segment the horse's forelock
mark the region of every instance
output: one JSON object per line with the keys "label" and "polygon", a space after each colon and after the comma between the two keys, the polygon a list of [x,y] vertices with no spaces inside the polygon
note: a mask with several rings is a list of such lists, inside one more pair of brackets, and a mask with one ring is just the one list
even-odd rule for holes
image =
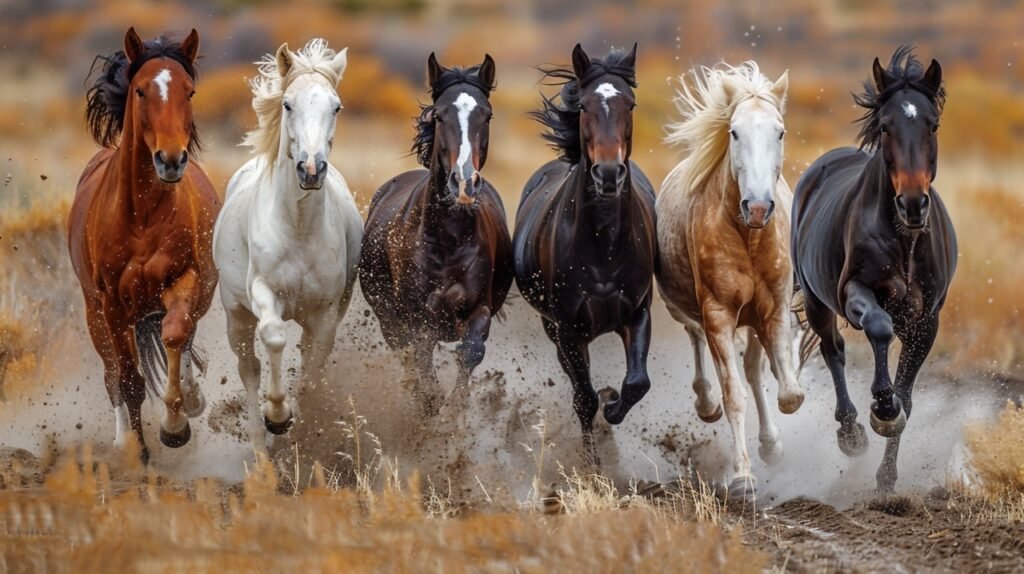
{"label": "horse's forelock", "polygon": [[913,52],[913,46],[901,45],[894,52],[886,69],[890,82],[880,93],[873,79],[867,80],[863,83],[863,93],[853,95],[855,103],[867,111],[856,121],[861,124],[858,140],[861,148],[873,149],[877,147],[881,136],[880,123],[881,110],[894,94],[906,88],[910,88],[924,95],[935,108],[937,113],[941,115],[945,102],[945,88],[940,84],[937,89],[924,84],[925,69]]}

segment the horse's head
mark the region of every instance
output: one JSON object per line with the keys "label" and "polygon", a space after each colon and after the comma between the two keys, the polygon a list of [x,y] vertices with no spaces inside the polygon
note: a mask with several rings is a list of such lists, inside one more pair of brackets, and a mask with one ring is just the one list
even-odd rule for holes
{"label": "horse's head", "polygon": [[637,44],[627,54],[613,53],[603,60],[592,61],[578,43],[572,53],[573,70],[577,80],[580,144],[590,168],[590,174],[599,195],[606,197],[615,197],[623,191],[628,173],[628,164],[631,153],[633,121],[632,113],[636,105],[635,95],[633,91]]}
{"label": "horse's head", "polygon": [[[294,162],[300,189],[312,190],[321,188],[328,170],[328,157],[333,145],[337,117],[342,107],[337,88],[347,64],[347,48],[335,53],[326,49],[326,43],[314,41],[297,54],[290,51],[287,44],[282,44],[275,55],[277,74],[283,79],[285,86],[281,103],[280,144],[290,160]],[[296,58],[301,58],[301,64],[296,64]]]}
{"label": "horse's head", "polygon": [[[132,77],[128,97],[134,99],[134,121],[152,155],[154,168],[159,179],[167,183],[176,183],[183,177],[189,158],[189,150],[195,138],[191,99],[195,92],[194,78],[182,63],[171,57],[153,57],[146,60],[149,48],[138,35],[133,27],[126,32],[124,43],[124,53],[130,63],[145,59]],[[190,69],[194,63],[199,47],[198,34],[194,28],[180,45],[181,54]]]}
{"label": "horse's head", "polygon": [[[743,92],[743,99],[734,108],[729,124],[729,153],[732,173],[740,191],[740,211],[746,226],[753,228],[764,228],[775,211],[775,188],[781,173],[783,163],[785,130],[783,118],[784,104],[788,87],[788,72],[785,72],[768,90],[750,95],[752,91],[738,82],[751,83],[741,76],[728,76],[722,86],[734,97]],[[760,77],[753,80],[763,80],[765,88],[769,85],[769,81]]]}
{"label": "horse's head", "polygon": [[495,82],[495,64],[490,55],[485,55],[484,60],[480,65],[464,70],[459,68],[451,69],[442,67],[432,52],[427,62],[427,75],[433,98],[433,104],[425,109],[423,121],[429,122],[425,129],[432,130],[431,141],[435,158],[446,175],[446,186],[449,197],[464,205],[473,204],[481,184],[480,171],[486,162],[489,142],[489,127],[493,112],[488,98]]}
{"label": "horse's head", "polygon": [[[936,136],[939,124],[939,109],[928,95],[909,84],[892,93],[879,109],[879,147],[884,159],[886,171],[895,193],[894,199],[898,217],[908,229],[921,229],[927,224],[929,209],[931,184],[936,174],[938,144]],[[885,93],[887,89],[898,82],[898,78],[883,69],[876,57],[873,66],[873,78],[879,93]],[[941,66],[933,59],[920,81],[933,94],[941,87]]]}

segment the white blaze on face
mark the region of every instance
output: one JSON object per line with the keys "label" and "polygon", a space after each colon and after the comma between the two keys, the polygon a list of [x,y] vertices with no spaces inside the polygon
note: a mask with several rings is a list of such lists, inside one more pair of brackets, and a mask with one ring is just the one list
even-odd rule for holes
{"label": "white blaze on face", "polygon": [[903,111],[907,118],[914,119],[917,115],[917,110],[915,105],[909,102],[903,102],[902,107]]}
{"label": "white blaze on face", "polygon": [[465,177],[464,165],[471,158],[471,144],[469,140],[469,119],[470,113],[477,107],[477,102],[473,97],[466,93],[461,93],[453,104],[457,111],[459,124],[461,132],[461,141],[457,163],[457,174],[460,179]]}
{"label": "white blaze on face", "polygon": [[169,96],[168,91],[169,87],[169,83],[171,80],[171,74],[169,70],[165,68],[158,73],[154,78],[153,81],[157,84],[162,101],[167,102]]}
{"label": "white blaze on face", "polygon": [[606,116],[610,111],[607,100],[616,96],[621,93],[611,83],[602,83],[595,89],[595,93],[601,97],[601,104]]}

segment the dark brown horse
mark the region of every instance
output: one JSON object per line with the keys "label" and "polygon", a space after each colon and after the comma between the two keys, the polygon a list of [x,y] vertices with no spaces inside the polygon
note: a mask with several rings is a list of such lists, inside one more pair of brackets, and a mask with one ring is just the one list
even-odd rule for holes
{"label": "dark brown horse", "polygon": [[532,115],[549,129],[544,137],[560,152],[560,159],[544,164],[525,185],[518,213],[514,239],[516,281],[525,299],[541,314],[545,331],[557,348],[559,361],[573,383],[573,403],[582,427],[584,448],[591,464],[598,464],[592,433],[593,421],[601,401],[591,383],[588,345],[600,335],[614,331],[622,338],[627,357],[627,373],[620,393],[607,388],[603,415],[609,423],[618,424],[651,387],[646,365],[651,333],[650,308],[656,251],[655,198],[652,185],[636,164],[630,161],[634,97],[636,45],[630,52],[613,51],[606,58],[592,60],[577,43],[572,56],[573,70],[546,69],[547,77],[563,83],[559,102],[545,98],[542,109]]}
{"label": "dark brown horse", "polygon": [[[892,491],[897,477],[896,462],[900,437],[912,408],[911,396],[915,379],[934,342],[939,327],[939,315],[955,270],[957,254],[956,238],[951,220],[936,190],[931,187],[936,171],[938,145],[936,134],[945,97],[939,63],[933,60],[926,71],[905,46],[895,51],[887,70],[875,58],[872,81],[865,83],[865,93],[855,97],[855,102],[869,111],[861,118],[860,148],[840,148],[826,153],[807,170],[796,187],[793,211],[793,256],[795,271],[805,295],[808,324],[821,339],[820,349],[833,378],[837,399],[838,443],[843,452],[852,456],[863,454],[868,442],[845,382],[845,345],[837,326],[836,316],[845,318],[855,329],[863,329],[873,350],[875,363],[870,421],[875,432],[887,438],[886,452],[876,477],[881,491]],[[894,334],[903,342],[894,384],[890,380],[888,353]]]}
{"label": "dark brown horse", "polygon": [[427,69],[432,101],[418,118],[413,150],[424,169],[399,174],[377,191],[369,209],[359,266],[359,279],[366,298],[378,318],[385,339],[393,349],[412,349],[418,380],[415,394],[428,417],[441,406],[432,398],[437,392],[437,380],[433,364],[433,351],[438,341],[459,341],[457,349],[459,374],[450,409],[458,409],[468,396],[468,383],[473,369],[482,361],[492,318],[501,308],[512,282],[511,244],[503,204],[495,188],[479,174],[487,159],[489,124],[492,115],[489,96],[494,87],[495,65],[489,54],[480,65],[467,68],[443,68],[431,53]]}
{"label": "dark brown horse", "polygon": [[167,411],[160,430],[161,442],[170,447],[183,446],[190,438],[188,418],[200,415],[205,403],[192,374],[192,341],[198,320],[207,312],[218,280],[211,253],[212,230],[221,204],[204,172],[191,159],[198,146],[191,103],[196,81],[195,61],[200,41],[195,29],[180,44],[161,37],[144,43],[132,27],[125,36],[124,50],[103,59],[102,72],[88,93],[87,118],[94,139],[103,147],[86,167],[80,179],[68,223],[69,252],[83,291],[89,332],[104,365],[106,387],[116,414],[116,445],[123,445],[128,424],[138,437],[143,461],[148,460],[140,415],[148,379],[150,389],[159,396],[162,383],[158,370],[167,369],[167,384],[162,396]]}

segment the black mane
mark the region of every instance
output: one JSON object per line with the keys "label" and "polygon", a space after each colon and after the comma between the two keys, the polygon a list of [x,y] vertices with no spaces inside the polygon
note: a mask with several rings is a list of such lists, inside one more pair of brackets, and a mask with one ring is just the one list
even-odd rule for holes
{"label": "black mane", "polygon": [[[98,64],[102,63],[99,76],[87,92],[86,120],[93,139],[102,147],[111,148],[116,146],[124,124],[124,117],[131,81],[144,64],[150,60],[158,58],[166,58],[178,62],[194,81],[199,73],[194,64],[182,51],[180,42],[170,40],[165,34],[145,42],[142,54],[131,63],[122,49],[108,56],[97,55],[87,77],[92,76]],[[200,148],[196,126],[193,122],[188,150],[191,155]]]}
{"label": "black mane", "polygon": [[579,86],[587,84],[600,75],[613,74],[624,80],[630,87],[637,88],[635,70],[621,64],[629,54],[626,50],[614,50],[602,59],[592,59],[590,68],[585,78],[579,79],[571,68],[561,68],[552,66],[538,68],[544,75],[542,81],[543,85],[562,85],[559,95],[549,98],[541,94],[541,109],[530,112],[529,116],[547,128],[542,137],[560,154],[558,158],[571,164],[578,163],[582,155],[579,120]]}
{"label": "black mane", "polygon": [[445,68],[440,78],[430,86],[432,103],[428,105],[420,105],[421,110],[420,115],[414,118],[416,131],[411,148],[411,152],[422,166],[429,168],[432,154],[435,128],[434,119],[434,104],[446,89],[457,84],[469,84],[477,88],[488,98],[490,94],[495,88],[495,84],[485,85],[479,76],[480,64],[467,68],[459,67]]}
{"label": "black mane", "polygon": [[856,121],[861,124],[858,140],[860,147],[872,149],[877,147],[880,141],[880,110],[893,94],[905,88],[911,88],[926,96],[940,115],[945,102],[945,88],[940,85],[937,91],[921,82],[926,71],[913,53],[913,47],[908,45],[900,45],[892,56],[886,71],[895,80],[883,91],[879,93],[874,81],[870,79],[864,82],[864,93],[853,95],[855,103],[867,110],[863,116]]}

